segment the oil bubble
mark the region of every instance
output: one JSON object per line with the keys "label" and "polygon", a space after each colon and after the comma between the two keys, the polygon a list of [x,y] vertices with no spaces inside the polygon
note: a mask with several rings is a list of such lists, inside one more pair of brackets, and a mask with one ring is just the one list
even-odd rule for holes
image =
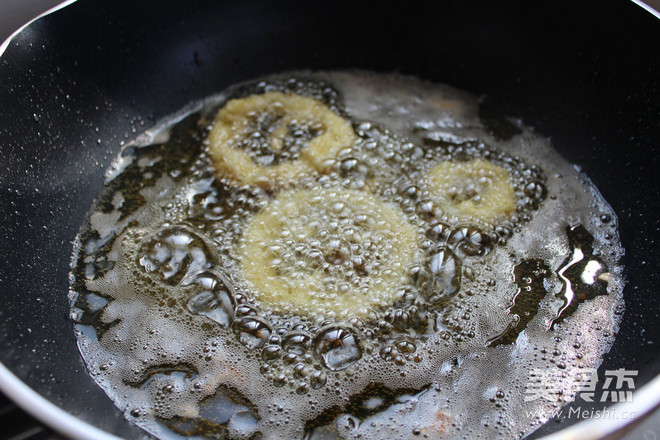
{"label": "oil bubble", "polygon": [[326,367],[331,370],[336,371],[345,369],[359,360],[362,356],[362,351],[355,336],[347,329],[335,327],[322,329],[316,337],[314,341],[315,352],[321,357]]}
{"label": "oil bubble", "polygon": [[429,302],[436,304],[444,303],[459,291],[461,282],[461,262],[450,248],[443,246],[439,246],[430,250],[426,260],[426,265],[422,267],[417,267],[414,272],[414,276],[416,283],[422,294],[426,297]]}
{"label": "oil bubble", "polygon": [[238,336],[241,343],[250,349],[254,349],[262,347],[266,342],[270,336],[272,331],[268,323],[262,318],[250,316],[235,320],[232,325],[232,329]]}
{"label": "oil bubble", "polygon": [[213,255],[206,243],[193,231],[189,228],[184,226],[174,226],[165,228],[146,239],[141,245],[139,255],[139,264],[146,272],[154,275],[160,280],[171,285],[176,285],[186,276],[198,270],[209,268],[214,262]]}
{"label": "oil bubble", "polygon": [[230,325],[234,317],[234,311],[236,306],[232,288],[230,283],[227,278],[218,273],[207,271],[195,274],[187,284],[191,284],[202,289],[188,300],[187,305],[189,311],[194,314],[205,316],[225,327]]}

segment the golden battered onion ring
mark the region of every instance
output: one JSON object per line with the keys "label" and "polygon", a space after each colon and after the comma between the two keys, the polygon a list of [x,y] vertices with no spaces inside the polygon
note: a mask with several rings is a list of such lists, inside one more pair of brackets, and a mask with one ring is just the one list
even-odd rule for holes
{"label": "golden battered onion ring", "polygon": [[370,193],[343,189],[286,190],[249,221],[239,248],[240,267],[247,281],[254,286],[256,298],[262,307],[286,312],[293,311],[314,316],[338,317],[355,316],[366,313],[367,309],[391,304],[398,289],[408,282],[408,268],[415,259],[418,249],[417,231],[398,209],[378,199]]}
{"label": "golden battered onion ring", "polygon": [[[356,137],[349,121],[337,115],[322,102],[308,97],[278,92],[268,92],[263,94],[253,95],[246,98],[230,100],[218,113],[209,136],[210,144],[210,155],[220,176],[228,176],[240,182],[270,188],[276,183],[285,185],[313,172],[324,172],[332,166],[332,160],[341,149],[353,143]],[[300,153],[300,157],[296,160],[275,165],[263,166],[255,163],[247,152],[237,147],[236,143],[249,132],[251,119],[264,112],[280,116],[277,129],[270,135],[269,148],[274,151],[281,151],[288,126],[291,122],[321,124],[322,133],[310,140]]]}
{"label": "golden battered onion ring", "polygon": [[466,162],[444,161],[433,167],[426,176],[426,182],[428,186],[431,200],[442,209],[445,214],[461,222],[494,223],[504,219],[516,211],[516,198],[510,173],[504,168],[482,159],[478,158]]}

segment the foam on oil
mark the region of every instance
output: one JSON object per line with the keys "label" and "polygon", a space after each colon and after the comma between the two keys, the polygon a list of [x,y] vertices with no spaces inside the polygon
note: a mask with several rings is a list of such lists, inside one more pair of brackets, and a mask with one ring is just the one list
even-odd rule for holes
{"label": "foam on oil", "polygon": [[[585,176],[559,156],[549,143],[518,124],[481,117],[476,99],[454,89],[406,77],[359,72],[289,73],[234,87],[166,123],[147,140],[123,151],[80,232],[73,257],[71,301],[80,350],[91,374],[127,418],[158,437],[199,436],[213,438],[411,438],[416,436],[458,438],[517,438],[534,430],[574,393],[569,379],[558,384],[564,393],[526,402],[525,389],[531,369],[553,371],[568,378],[585,368],[597,367],[612,344],[623,308],[620,248],[615,214]],[[305,174],[287,189],[242,184],[216,173],[208,153],[207,135],[216,111],[229,100],[274,91],[312,97],[352,123],[356,142],[342,149],[327,171]],[[483,190],[505,175],[516,203],[506,215],[462,217],[442,203],[488,198]],[[443,184],[440,198],[429,176],[440,163],[478,164],[483,173],[460,184]],[[259,155],[257,164],[269,161],[257,140],[245,152]],[[311,135],[307,133],[294,141],[298,152]],[[531,420],[520,415],[533,411],[539,416]]]}

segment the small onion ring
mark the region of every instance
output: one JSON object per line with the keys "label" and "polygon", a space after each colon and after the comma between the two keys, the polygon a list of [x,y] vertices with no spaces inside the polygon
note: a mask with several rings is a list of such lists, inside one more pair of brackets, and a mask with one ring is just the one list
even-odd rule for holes
{"label": "small onion ring", "polygon": [[471,222],[492,224],[508,217],[516,211],[516,198],[511,175],[506,169],[480,158],[465,162],[445,161],[440,163],[431,168],[425,178],[430,194],[430,198],[447,216],[462,222]]}

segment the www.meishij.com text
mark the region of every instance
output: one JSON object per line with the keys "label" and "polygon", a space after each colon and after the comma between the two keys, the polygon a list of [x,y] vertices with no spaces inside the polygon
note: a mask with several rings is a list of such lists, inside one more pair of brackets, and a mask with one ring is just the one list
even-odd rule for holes
{"label": "www.meishij.com text", "polygon": [[[609,419],[613,420],[618,419],[627,419],[631,420],[635,419],[636,411],[622,411],[618,412],[611,409],[604,409],[584,408],[580,406],[563,409],[559,409],[549,417],[552,419]],[[525,415],[529,418],[536,418],[541,416],[540,411],[528,411]],[[543,415],[544,419],[547,416]]]}

